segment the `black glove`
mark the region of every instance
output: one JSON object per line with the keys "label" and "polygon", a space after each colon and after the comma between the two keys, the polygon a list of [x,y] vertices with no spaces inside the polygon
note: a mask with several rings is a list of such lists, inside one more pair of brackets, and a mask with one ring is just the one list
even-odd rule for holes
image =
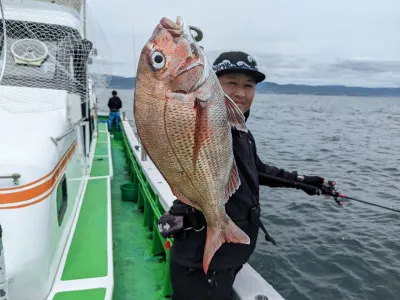
{"label": "black glove", "polygon": [[[309,195],[320,195],[322,191],[321,190],[324,183],[324,178],[317,176],[299,176],[298,178],[298,182],[300,183],[297,188],[302,190],[308,194]],[[302,184],[308,185],[306,186],[302,186]],[[307,186],[311,186],[312,187],[307,187]]]}
{"label": "black glove", "polygon": [[160,218],[158,221],[158,229],[161,235],[165,238],[173,237],[178,234],[182,233],[184,229],[184,217],[183,215],[179,216],[170,214],[170,211],[166,211]]}
{"label": "black glove", "polygon": [[204,227],[202,224],[206,222],[202,213],[194,208],[182,202],[177,199],[173,203],[169,211],[167,211],[162,215],[158,221],[158,227],[159,231],[164,238],[177,236],[182,233],[186,230],[193,228],[197,231],[201,231]]}
{"label": "black glove", "polygon": [[321,188],[324,182],[324,178],[317,176],[303,176],[304,178],[302,182],[305,184],[311,185],[317,187],[317,188]]}

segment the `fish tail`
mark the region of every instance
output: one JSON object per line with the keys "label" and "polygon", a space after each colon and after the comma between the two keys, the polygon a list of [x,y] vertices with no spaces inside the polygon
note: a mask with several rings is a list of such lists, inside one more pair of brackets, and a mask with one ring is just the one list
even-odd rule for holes
{"label": "fish tail", "polygon": [[215,253],[220,247],[224,243],[233,243],[250,244],[250,239],[247,234],[243,231],[228,217],[228,222],[224,223],[223,227],[215,228],[207,227],[207,234],[205,247],[203,261],[203,270],[206,275],[211,261]]}

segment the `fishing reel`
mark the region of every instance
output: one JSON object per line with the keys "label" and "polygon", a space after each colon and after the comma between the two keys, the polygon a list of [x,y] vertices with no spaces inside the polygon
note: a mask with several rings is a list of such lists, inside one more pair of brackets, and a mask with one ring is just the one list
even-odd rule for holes
{"label": "fishing reel", "polygon": [[339,206],[343,206],[343,201],[341,201],[338,199],[341,195],[340,193],[335,190],[336,182],[334,181],[327,181],[322,185],[321,190],[322,194],[326,195],[327,196],[331,196]]}

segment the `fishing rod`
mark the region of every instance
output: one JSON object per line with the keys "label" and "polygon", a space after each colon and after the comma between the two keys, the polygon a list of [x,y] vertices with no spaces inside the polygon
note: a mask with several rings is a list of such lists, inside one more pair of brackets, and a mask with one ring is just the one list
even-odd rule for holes
{"label": "fishing rod", "polygon": [[336,191],[334,187],[337,184],[333,181],[328,181],[327,185],[323,185],[321,189],[323,194],[325,194],[333,197],[336,202],[341,206],[343,205],[343,202],[337,199],[340,198],[347,199],[355,201],[369,205],[374,206],[391,211],[400,213],[400,209],[397,209],[390,207],[385,206],[370,202],[359,199],[345,195]]}
{"label": "fishing rod", "polygon": [[336,191],[335,187],[337,182],[333,181],[328,181],[323,184],[320,188],[307,184],[277,177],[261,173],[258,173],[260,183],[267,183],[268,186],[275,187],[290,187],[303,190],[306,192],[314,192],[318,195],[322,194],[327,196],[331,196],[339,206],[343,207],[343,201],[339,200],[338,198],[346,199],[355,201],[360,202],[365,204],[400,213],[400,209],[397,209],[358,199],[356,198],[345,195]]}

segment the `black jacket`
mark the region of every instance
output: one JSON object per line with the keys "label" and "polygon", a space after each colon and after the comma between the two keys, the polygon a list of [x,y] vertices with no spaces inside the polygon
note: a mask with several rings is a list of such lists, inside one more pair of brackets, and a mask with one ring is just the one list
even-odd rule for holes
{"label": "black jacket", "polygon": [[[261,173],[295,181],[297,177],[297,172],[290,173],[284,170],[265,164],[259,159],[256,149],[255,141],[250,131],[247,133],[235,130],[232,130],[234,156],[238,167],[241,184],[239,188],[231,197],[225,205],[226,212],[237,225],[249,235],[251,241],[250,245],[228,243],[224,243],[216,253],[212,259],[209,270],[220,270],[240,266],[247,262],[255,247],[259,228],[259,224],[250,221],[249,214],[251,209],[259,205],[259,177],[258,173]],[[191,230],[184,235],[175,237],[173,245],[171,249],[171,260],[182,265],[193,268],[201,268],[204,250],[206,235],[206,229],[199,232]],[[263,180],[260,184],[269,185],[268,181]],[[270,185],[274,187],[278,185],[274,184]]]}
{"label": "black jacket", "polygon": [[122,108],[122,103],[119,97],[118,96],[114,96],[110,98],[108,102],[108,106],[110,110],[110,111],[115,112]]}

